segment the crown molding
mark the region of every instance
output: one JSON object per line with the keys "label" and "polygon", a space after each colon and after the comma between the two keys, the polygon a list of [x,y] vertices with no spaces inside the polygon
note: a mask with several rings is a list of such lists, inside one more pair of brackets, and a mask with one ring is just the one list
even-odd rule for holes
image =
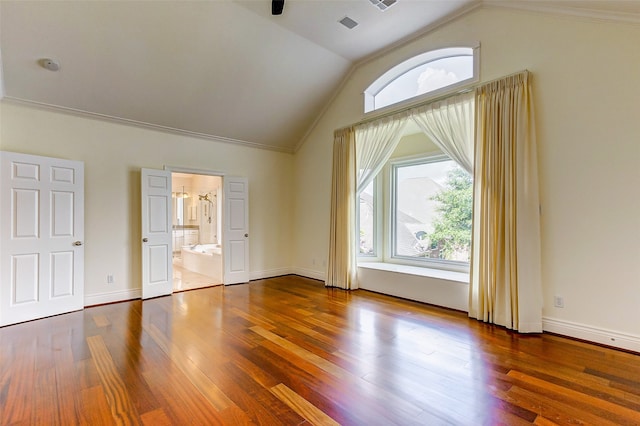
{"label": "crown molding", "polygon": [[165,133],[173,134],[217,142],[242,146],[250,148],[267,150],[291,154],[294,152],[292,148],[279,147],[251,142],[230,138],[191,131],[134,120],[77,109],[17,98],[6,96],[2,100],[3,103],[22,105],[45,110],[62,113],[74,116],[93,119],[124,125],[158,131]]}
{"label": "crown molding", "polygon": [[355,66],[351,66],[346,75],[342,79],[337,87],[332,93],[329,99],[324,104],[322,108],[303,136],[295,146],[293,150],[294,155],[304,145],[311,134],[315,129],[319,123],[324,117],[330,107],[341,92],[344,88],[346,84],[350,79],[354,72],[356,68]]}
{"label": "crown molding", "polygon": [[598,10],[586,8],[568,7],[565,2],[545,3],[528,0],[511,1],[499,0],[477,0],[429,25],[421,30],[354,63],[348,72],[305,134],[296,145],[293,150],[294,154],[304,145],[311,134],[353,74],[362,66],[379,58],[395,50],[411,43],[448,24],[471,13],[476,10],[483,9],[497,8],[549,14],[559,16],[569,16],[589,19],[593,20],[636,24],[640,24],[640,13]]}
{"label": "crown molding", "polygon": [[604,21],[640,24],[640,13],[605,10],[593,9],[582,7],[571,7],[566,5],[573,3],[560,1],[552,2],[542,2],[534,0],[512,0],[508,1],[502,0],[477,0],[438,20],[419,31],[380,50],[354,63],[354,68],[358,68],[365,64],[385,55],[394,50],[409,44],[456,20],[469,14],[476,10],[486,8],[501,8],[560,15],[566,15]]}
{"label": "crown molding", "polygon": [[461,8],[420,30],[416,33],[410,35],[354,63],[333,92],[331,96],[322,109],[317,115],[316,118],[300,140],[295,146],[293,152],[296,153],[304,145],[311,134],[345,86],[351,78],[355,71],[364,65],[381,57],[396,49],[404,46],[449,23],[479,8],[482,4],[481,0],[477,0]]}
{"label": "crown molding", "polygon": [[636,24],[640,24],[640,13],[607,10],[593,9],[586,7],[573,7],[567,5],[575,3],[569,2],[543,2],[528,0],[513,1],[495,0],[483,0],[483,7],[496,8],[517,10],[555,15],[560,16],[567,16],[583,18],[592,20]]}
{"label": "crown molding", "polygon": [[482,7],[484,2],[481,0],[476,0],[430,24],[418,31],[360,60],[355,63],[353,67],[358,68],[383,56],[397,49],[409,44],[458,19]]}

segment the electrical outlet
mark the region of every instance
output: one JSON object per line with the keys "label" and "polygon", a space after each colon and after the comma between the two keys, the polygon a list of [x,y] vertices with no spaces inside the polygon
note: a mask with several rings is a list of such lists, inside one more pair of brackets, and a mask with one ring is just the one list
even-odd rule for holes
{"label": "electrical outlet", "polygon": [[564,308],[564,300],[562,296],[555,296],[554,299],[554,306],[558,308]]}
{"label": "electrical outlet", "polygon": [[114,276],[110,274],[108,274],[107,277],[107,283],[110,284],[114,283]]}

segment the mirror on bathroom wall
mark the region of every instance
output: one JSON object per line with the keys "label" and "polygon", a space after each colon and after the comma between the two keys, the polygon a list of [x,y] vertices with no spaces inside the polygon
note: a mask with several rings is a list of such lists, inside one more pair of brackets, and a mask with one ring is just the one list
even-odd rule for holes
{"label": "mirror on bathroom wall", "polygon": [[186,216],[185,211],[188,204],[184,202],[190,198],[188,193],[184,191],[184,186],[180,191],[172,192],[173,210],[173,226],[181,226],[185,225],[185,220]]}
{"label": "mirror on bathroom wall", "polygon": [[174,197],[172,198],[173,202],[173,224],[174,226],[183,224],[183,217],[182,213],[183,203],[183,199]]}
{"label": "mirror on bathroom wall", "polygon": [[172,173],[173,222],[174,232],[179,232],[183,235],[185,230],[198,230],[200,244],[219,244],[221,232],[221,208],[220,195],[222,184],[222,178],[218,176],[181,173]]}

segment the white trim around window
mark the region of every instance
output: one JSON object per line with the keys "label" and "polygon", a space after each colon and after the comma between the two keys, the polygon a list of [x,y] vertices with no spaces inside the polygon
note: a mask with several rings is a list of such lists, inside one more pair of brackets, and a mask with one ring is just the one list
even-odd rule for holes
{"label": "white trim around window", "polygon": [[[449,157],[441,153],[420,154],[422,155],[393,159],[387,163],[374,182],[374,203],[376,214],[376,224],[374,228],[374,255],[358,255],[358,263],[364,266],[370,262],[384,263],[464,273],[469,273],[469,263],[465,262],[424,257],[420,258],[399,254],[396,245],[396,229],[397,201],[396,186],[397,172],[400,168],[413,165],[430,164],[446,161],[452,161]],[[358,204],[358,217],[360,205]]]}
{"label": "white trim around window", "polygon": [[[364,114],[372,114],[404,107],[431,99],[453,90],[460,89],[479,81],[479,71],[480,43],[467,44],[469,45],[436,49],[414,56],[391,68],[380,76],[364,90]],[[471,76],[435,89],[426,91],[418,95],[412,94],[407,94],[399,100],[388,103],[377,104],[376,97],[384,90],[400,78],[421,67],[430,63],[435,63],[448,58],[465,57],[472,56],[472,65]]]}

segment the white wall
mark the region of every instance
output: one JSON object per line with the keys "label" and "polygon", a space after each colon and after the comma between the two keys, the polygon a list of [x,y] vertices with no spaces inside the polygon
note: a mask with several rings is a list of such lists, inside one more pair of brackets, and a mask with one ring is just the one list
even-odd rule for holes
{"label": "white wall", "polygon": [[[481,80],[486,81],[526,69],[532,71],[539,149],[539,164],[542,208],[542,255],[545,329],[610,344],[640,349],[640,126],[638,102],[640,98],[640,57],[637,53],[640,26],[485,7],[470,13],[424,36],[356,68],[295,157],[295,198],[294,268],[318,277],[324,276],[324,269],[311,259],[326,259],[329,224],[329,203],[333,130],[363,119],[363,90],[377,77],[395,64],[426,50],[479,41],[481,45]],[[553,308],[553,295],[564,296],[565,308]]]}
{"label": "white wall", "polygon": [[[357,67],[295,156],[186,137],[26,107],[5,102],[0,103],[0,149],[85,161],[86,275],[85,293],[89,297],[124,297],[140,287],[139,168],[161,168],[165,165],[211,170],[250,177],[251,276],[294,272],[323,279],[327,254],[333,130],[363,119],[363,90],[388,68],[423,51],[459,44],[481,42],[481,80],[486,81],[525,69],[532,71],[536,111],[541,185],[544,307],[545,329],[640,350],[640,320],[640,121],[638,117],[640,57],[637,53],[640,26],[482,7],[418,39]],[[553,308],[554,294],[564,296],[564,309]],[[106,284],[107,273],[115,276],[115,284]]]}
{"label": "white wall", "polygon": [[[87,304],[124,299],[139,294],[141,272],[140,185],[140,167],[162,169],[164,165],[215,171],[232,175],[249,177],[250,193],[250,268],[252,278],[288,273],[291,265],[290,249],[292,216],[290,178],[292,171],[292,155],[288,154],[198,139],[43,110],[4,102],[0,103],[0,150],[85,161],[85,293]],[[114,284],[106,284],[107,273],[115,277]]]}
{"label": "white wall", "polygon": [[4,80],[2,57],[1,50],[0,52],[0,99],[1,101],[4,97],[5,93]]}
{"label": "white wall", "polygon": [[379,293],[388,294],[407,299],[435,305],[466,312],[468,312],[469,287],[467,274],[459,273],[451,273],[447,271],[423,270],[416,273],[417,267],[407,267],[388,263],[386,264],[364,264],[358,267],[358,280],[361,288]]}

